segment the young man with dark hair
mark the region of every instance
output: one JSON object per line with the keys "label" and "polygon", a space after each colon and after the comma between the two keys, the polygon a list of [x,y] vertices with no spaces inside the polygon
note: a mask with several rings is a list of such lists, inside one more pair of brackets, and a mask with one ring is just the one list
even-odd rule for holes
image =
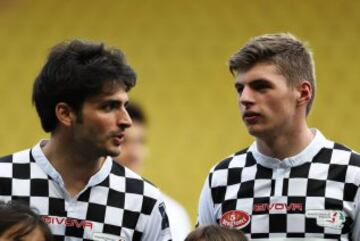
{"label": "young man with dark hair", "polygon": [[164,205],[158,189],[130,170],[114,162],[111,157],[119,155],[124,138],[124,130],[133,124],[125,108],[128,102],[128,91],[135,85],[136,76],[133,70],[125,61],[123,54],[118,49],[108,49],[103,44],[75,40],[59,44],[53,48],[45,65],[36,79],[33,88],[33,101],[39,115],[43,129],[51,133],[50,140],[42,140],[31,149],[18,152],[0,159],[0,200],[21,200],[38,209],[44,221],[48,223],[56,240],[134,240],[150,241],[171,239]]}
{"label": "young man with dark hair", "polygon": [[238,100],[243,120],[250,134],[255,137],[255,142],[249,147],[230,156],[212,168],[203,188],[200,199],[198,221],[200,225],[215,223],[225,226],[241,229],[252,240],[280,240],[284,241],[307,240],[311,241],[334,240],[360,240],[359,210],[360,198],[360,156],[348,148],[325,138],[319,130],[309,128],[306,119],[315,95],[315,77],[313,60],[311,53],[293,34],[265,34],[254,38],[230,58],[229,67],[235,78],[235,88],[238,94]]}

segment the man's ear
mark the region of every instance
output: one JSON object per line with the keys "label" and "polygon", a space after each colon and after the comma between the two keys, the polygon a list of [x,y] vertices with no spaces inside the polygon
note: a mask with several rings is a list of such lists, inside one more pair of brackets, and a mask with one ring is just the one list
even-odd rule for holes
{"label": "man's ear", "polygon": [[55,113],[59,123],[65,126],[71,126],[76,120],[76,116],[74,111],[73,110],[67,103],[63,102],[60,102],[56,104],[55,109]]}
{"label": "man's ear", "polygon": [[303,80],[298,84],[296,89],[298,93],[297,102],[298,105],[303,105],[303,104],[307,105],[310,101],[312,97],[312,86],[310,82],[306,80]]}

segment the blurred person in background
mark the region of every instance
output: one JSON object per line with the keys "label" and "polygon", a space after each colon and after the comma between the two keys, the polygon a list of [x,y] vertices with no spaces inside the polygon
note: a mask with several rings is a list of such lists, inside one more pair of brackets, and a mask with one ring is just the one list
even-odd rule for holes
{"label": "blurred person in background", "polygon": [[73,40],[58,44],[51,51],[45,64],[33,85],[33,101],[41,121],[44,131],[50,133],[50,140],[41,140],[33,148],[25,150],[0,158],[0,200],[21,200],[29,205],[37,208],[44,221],[48,224],[56,241],[75,240],[116,241],[120,240],[139,241],[169,241],[171,237],[166,211],[160,191],[154,186],[132,171],[114,162],[112,157],[119,155],[124,138],[124,132],[132,123],[125,107],[128,102],[128,92],[136,84],[136,74],[126,62],[123,54],[119,49],[105,47],[104,43],[100,43],[78,40]]}
{"label": "blurred person in background", "polygon": [[279,240],[283,241],[308,240],[324,241],[337,240],[347,241],[360,239],[360,191],[360,155],[347,147],[327,139],[318,129],[308,127],[307,118],[315,96],[315,70],[311,51],[293,35],[286,33],[261,35],[252,39],[229,59],[229,67],[236,80],[234,86],[238,96],[238,102],[243,121],[250,135],[254,136],[255,140],[251,146],[235,153],[213,167],[205,183],[200,197],[198,221],[199,225],[217,224],[242,230],[252,240]]}
{"label": "blurred person in background", "polygon": [[17,202],[12,201],[6,202],[0,201],[0,240],[3,241],[52,241],[52,235],[50,230],[46,223],[43,221],[36,211],[32,209],[28,206]]}
{"label": "blurred person in background", "polygon": [[185,239],[184,241],[247,241],[247,239],[243,233],[240,230],[228,228],[217,225],[208,225],[206,226],[202,226],[197,228],[190,233],[188,235]]}
{"label": "blurred person in background", "polygon": [[[125,131],[124,136],[124,142],[119,156],[114,159],[119,163],[129,168],[137,173],[141,172],[144,165],[144,161],[148,153],[147,140],[147,132],[148,122],[145,114],[140,105],[130,102],[129,103],[126,108],[132,120],[132,126]],[[191,229],[190,219],[184,207],[176,201],[162,192],[170,224],[171,233],[174,241],[183,241],[184,239]]]}

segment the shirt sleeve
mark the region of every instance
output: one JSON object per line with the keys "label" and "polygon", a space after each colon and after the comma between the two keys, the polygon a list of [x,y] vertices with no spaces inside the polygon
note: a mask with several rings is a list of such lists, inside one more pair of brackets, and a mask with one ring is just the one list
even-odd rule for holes
{"label": "shirt sleeve", "polygon": [[141,240],[144,241],[171,241],[172,239],[169,223],[168,217],[166,211],[166,207],[161,197],[156,203],[153,209],[149,219],[145,228],[143,236]]}
{"label": "shirt sleeve", "polygon": [[171,234],[172,234],[173,241],[183,241],[190,232],[192,228],[190,219],[185,208],[179,203],[175,200],[163,193],[163,198],[165,203],[170,225]]}
{"label": "shirt sleeve", "polygon": [[198,216],[197,225],[201,226],[206,225],[212,224],[216,224],[216,217],[214,205],[212,197],[211,192],[209,177],[208,177],[205,182],[202,189],[200,196],[199,203],[198,212]]}
{"label": "shirt sleeve", "polygon": [[354,203],[355,207],[354,213],[355,213],[354,219],[353,228],[352,232],[353,240],[360,240],[360,205],[360,187],[358,187],[358,189],[357,194],[356,194]]}

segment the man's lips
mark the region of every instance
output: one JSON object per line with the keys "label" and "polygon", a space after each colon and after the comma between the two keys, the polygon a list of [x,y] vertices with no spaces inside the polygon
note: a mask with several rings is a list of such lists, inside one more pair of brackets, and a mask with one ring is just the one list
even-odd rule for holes
{"label": "man's lips", "polygon": [[117,134],[112,137],[115,143],[115,144],[119,145],[122,144],[123,140],[124,142],[124,134],[120,133],[121,134]]}
{"label": "man's lips", "polygon": [[255,112],[245,112],[243,115],[243,120],[248,124],[255,124],[258,120],[260,118],[260,114],[259,114]]}

